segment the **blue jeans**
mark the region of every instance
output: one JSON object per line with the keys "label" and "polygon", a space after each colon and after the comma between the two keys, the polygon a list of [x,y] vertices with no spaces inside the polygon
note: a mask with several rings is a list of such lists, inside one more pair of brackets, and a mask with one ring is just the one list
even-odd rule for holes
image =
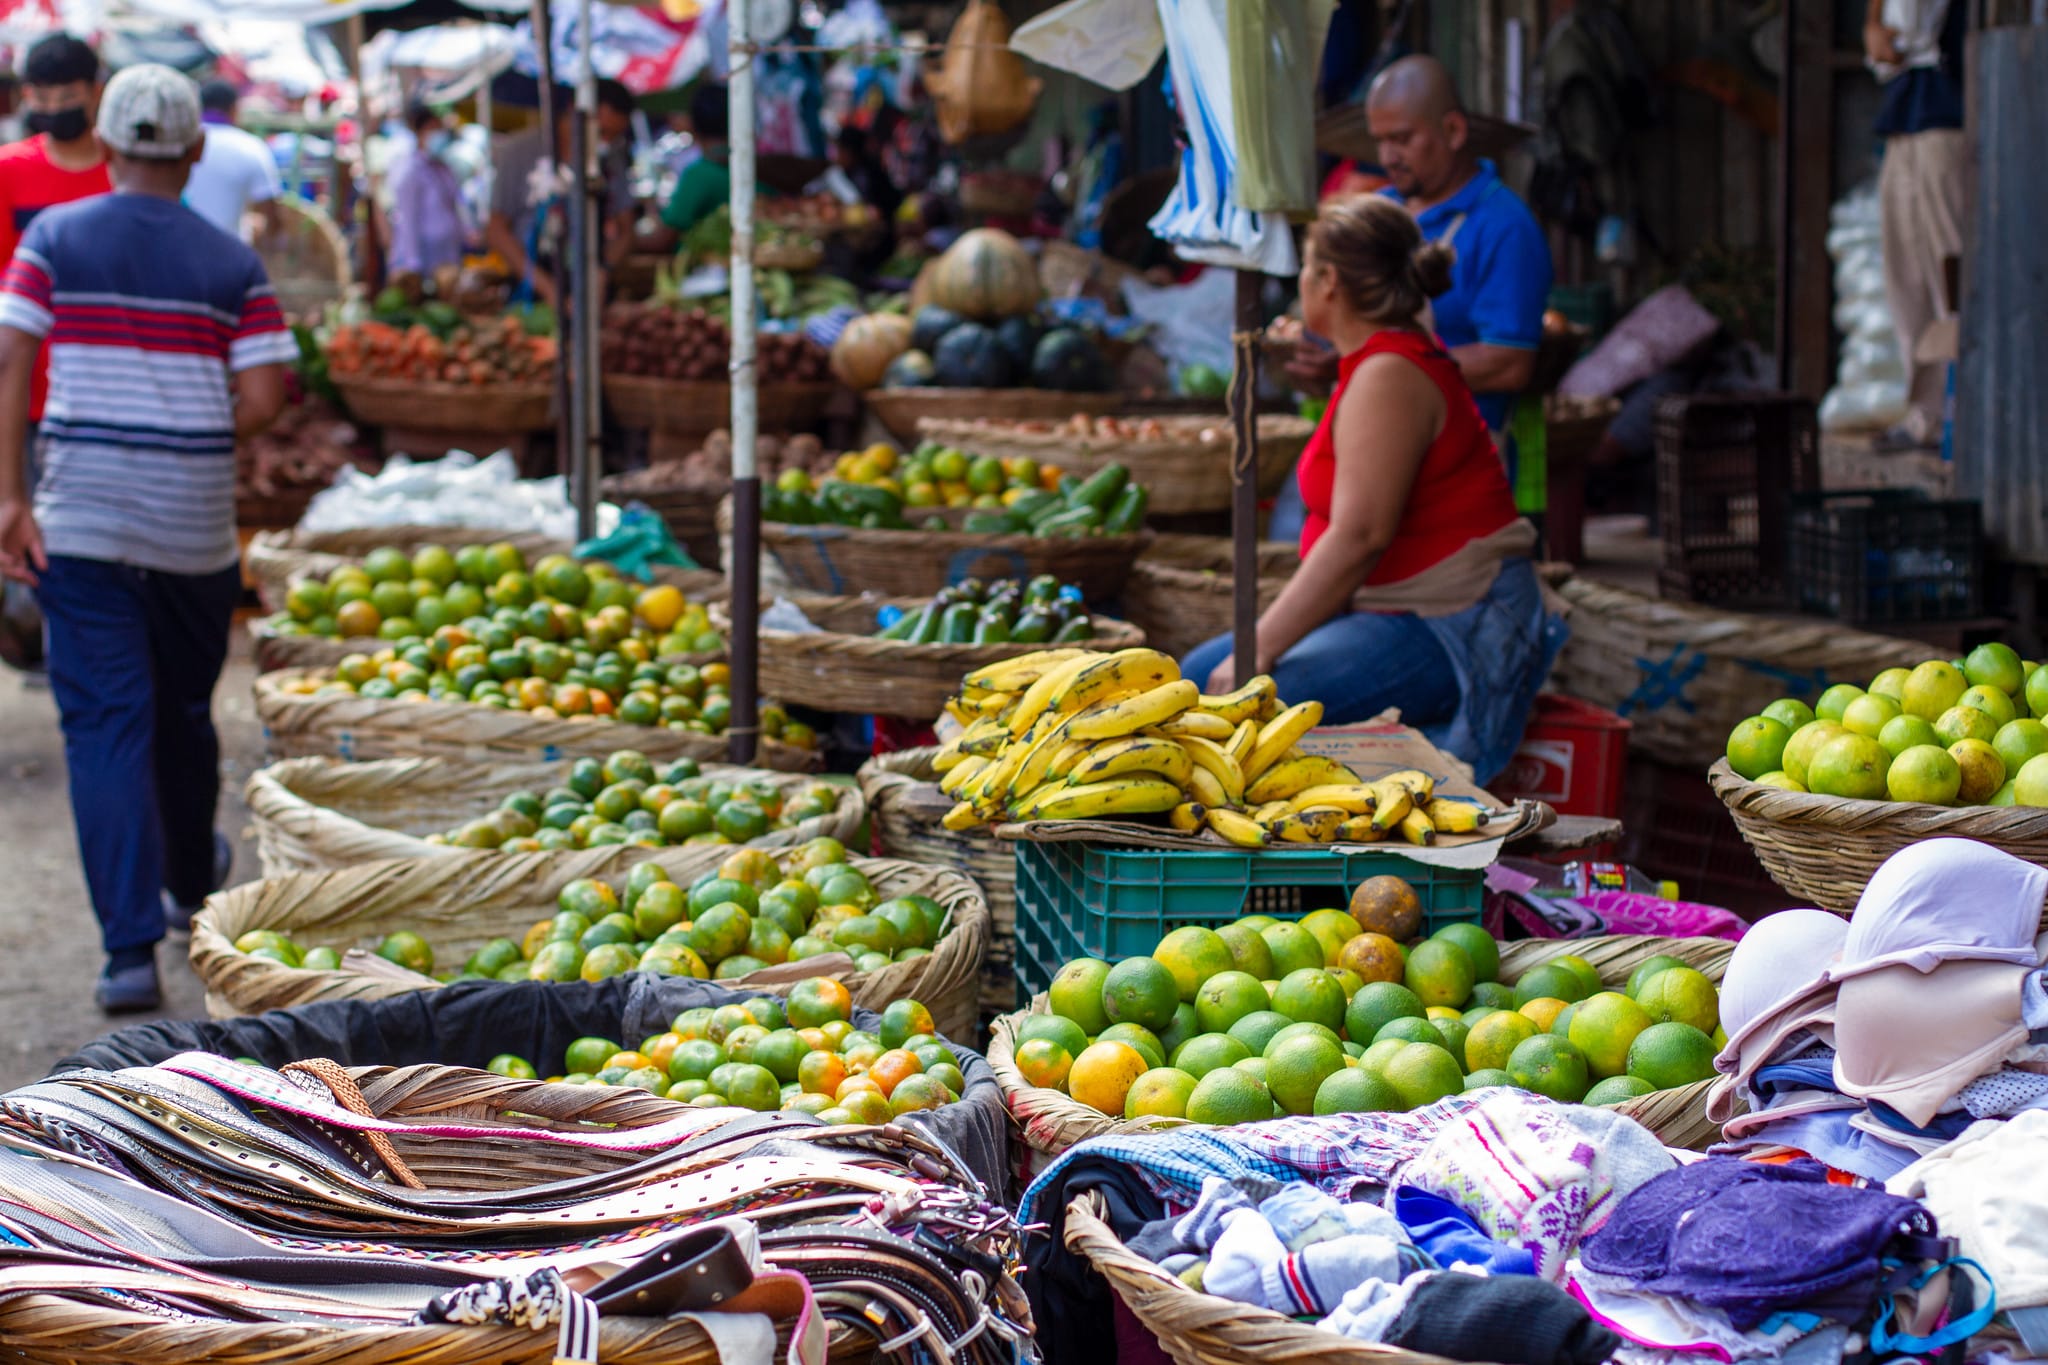
{"label": "blue jeans", "polygon": [[213,819],[219,794],[219,746],[210,715],[211,696],[228,651],[232,614],[241,590],[237,565],[209,575],[176,575],[102,561],[52,555],[36,591],[47,624],[50,680],[61,717],[75,825],[90,894],[107,953],[146,947],[165,936],[160,891],[184,905],[198,905],[213,888]]}
{"label": "blue jeans", "polygon": [[[1289,705],[1314,698],[1324,702],[1324,724],[1346,724],[1370,719],[1389,707],[1399,707],[1405,724],[1418,728],[1452,717],[1460,706],[1460,686],[1449,656],[1429,627],[1415,614],[1356,612],[1337,616],[1307,634],[1281,657],[1272,671],[1280,698]],[[1194,648],[1182,663],[1182,674],[1202,686],[1216,666],[1231,655],[1232,637],[1224,633]]]}

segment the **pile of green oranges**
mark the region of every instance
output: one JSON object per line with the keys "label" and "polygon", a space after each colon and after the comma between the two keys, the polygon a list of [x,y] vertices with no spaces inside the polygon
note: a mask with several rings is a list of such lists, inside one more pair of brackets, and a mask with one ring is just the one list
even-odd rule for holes
{"label": "pile of green oranges", "polygon": [[[927,956],[951,925],[941,904],[921,894],[882,900],[837,839],[817,838],[777,856],[766,849],[742,849],[684,888],[655,862],[637,864],[619,887],[590,877],[572,880],[558,894],[556,913],[533,924],[520,939],[494,938],[479,946],[456,970],[439,963],[433,946],[415,930],[397,930],[385,936],[375,951],[397,965],[440,980],[596,981],[634,971],[728,981],[783,963],[843,952],[861,973]],[[333,970],[340,965],[339,950],[329,944],[308,948],[274,930],[255,930],[236,940],[237,950],[293,967]]]}
{"label": "pile of green oranges", "polygon": [[2048,674],[2003,643],[1984,643],[1959,660],[1928,660],[1913,668],[1886,668],[1865,688],[1843,683],[1828,688],[1811,704],[1784,697],[1738,724],[1727,739],[1726,758],[1736,774],[1762,785],[1845,798],[1931,804],[2048,807]]}
{"label": "pile of green oranges", "polygon": [[520,852],[554,851],[626,844],[654,847],[712,844],[746,844],[836,811],[842,798],[841,788],[824,781],[806,781],[800,787],[762,775],[754,778],[706,776],[693,758],[679,758],[659,768],[638,751],[622,750],[601,759],[586,757],[570,763],[565,782],[542,793],[524,790],[506,795],[497,810],[425,840],[430,844]]}
{"label": "pile of green oranges", "polygon": [[1320,909],[1293,923],[1255,914],[1215,928],[1188,925],[1166,934],[1152,954],[1112,963],[1085,957],[1065,964],[1050,985],[1047,1012],[1028,1015],[1019,1027],[1016,1064],[1027,1083],[1058,1090],[1115,1118],[1169,1117],[1216,1125],[1258,1121],[1278,1115],[1410,1110],[1467,1090],[1510,1085],[1570,1103],[1608,1104],[1710,1078],[1719,1046],[1718,993],[1705,975],[1671,956],[1651,957],[1615,990],[1582,958],[1564,954],[1526,972],[1513,985],[1497,980],[1501,947],[1477,924],[1453,923],[1410,945],[1380,930],[1392,920],[1419,925],[1412,889],[1390,876],[1361,885],[1351,911]]}
{"label": "pile of green oranges", "polygon": [[[562,1073],[547,1079],[572,1084],[631,1087],[698,1107],[805,1112],[833,1125],[881,1124],[908,1113],[957,1102],[966,1085],[957,1054],[937,1036],[930,1011],[913,999],[889,1004],[873,1034],[853,1027],[851,998],[843,985],[827,977],[798,982],[786,1001],[762,995],[739,1004],[683,1010],[666,1032],[649,1037],[629,1051],[610,1039],[592,1036],[577,1039],[565,1050]],[[521,1079],[536,1079],[536,1069],[522,1057],[504,1053],[490,1061],[489,1071]]]}

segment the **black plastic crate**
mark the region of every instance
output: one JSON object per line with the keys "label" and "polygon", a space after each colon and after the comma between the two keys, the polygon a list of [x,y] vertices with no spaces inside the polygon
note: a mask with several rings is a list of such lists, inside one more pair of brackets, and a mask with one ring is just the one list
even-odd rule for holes
{"label": "black plastic crate", "polygon": [[1664,554],[1660,583],[1664,596],[1706,604],[1755,607],[1781,607],[1788,599],[1788,544],[1791,498],[1820,488],[1817,417],[1813,403],[1799,395],[1775,393],[1673,395],[1658,402],[1655,425],[1659,515]]}
{"label": "black plastic crate", "polygon": [[1873,624],[1959,620],[1982,614],[1983,544],[1981,505],[1977,500],[1930,500],[1911,489],[1805,494],[1795,501],[1792,530],[1792,575],[1798,609],[1847,622]]}

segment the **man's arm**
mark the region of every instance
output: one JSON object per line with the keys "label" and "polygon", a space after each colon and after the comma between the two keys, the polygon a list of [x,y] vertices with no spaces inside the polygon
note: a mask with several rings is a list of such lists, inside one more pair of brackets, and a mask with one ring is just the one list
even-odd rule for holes
{"label": "man's arm", "polygon": [[494,208],[487,221],[484,232],[485,245],[503,259],[514,279],[524,278],[530,274],[535,292],[542,300],[552,304],[556,301],[554,281],[543,271],[533,268],[509,218]]}
{"label": "man's arm", "polygon": [[1535,371],[1536,351],[1529,349],[1478,342],[1450,349],[1449,354],[1458,365],[1469,387],[1476,393],[1519,393],[1528,385]]}
{"label": "man's arm", "polygon": [[1478,339],[1449,350],[1474,393],[1520,393],[1531,382],[1542,337],[1542,320],[1554,274],[1549,249],[1540,227],[1525,213],[1510,218],[1497,235],[1482,245],[1474,265],[1478,271],[1468,317]]}
{"label": "man's arm", "polygon": [[1895,67],[1902,60],[1896,44],[1896,33],[1883,22],[1884,0],[1868,0],[1863,31],[1867,59],[1874,63]]}
{"label": "man's arm", "polygon": [[31,380],[41,338],[8,326],[0,326],[0,575],[34,586],[37,571],[48,568],[40,531],[33,517],[26,480],[25,444]]}
{"label": "man's arm", "polygon": [[[235,401],[234,409],[235,435],[238,440],[259,434],[270,426],[282,412],[287,400],[287,366],[280,363],[265,363],[238,371],[232,377],[230,382]],[[4,411],[0,411],[0,420],[4,420]]]}

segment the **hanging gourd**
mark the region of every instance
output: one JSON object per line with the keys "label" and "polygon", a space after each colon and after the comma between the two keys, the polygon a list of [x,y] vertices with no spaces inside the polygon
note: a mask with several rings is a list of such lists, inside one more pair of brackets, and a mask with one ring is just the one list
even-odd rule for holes
{"label": "hanging gourd", "polygon": [[972,137],[1006,133],[1030,118],[1043,85],[1040,79],[1027,75],[1022,59],[1008,47],[1012,27],[997,4],[985,0],[971,0],[949,35],[940,70],[927,81],[935,102],[940,135],[947,144],[958,144]]}

